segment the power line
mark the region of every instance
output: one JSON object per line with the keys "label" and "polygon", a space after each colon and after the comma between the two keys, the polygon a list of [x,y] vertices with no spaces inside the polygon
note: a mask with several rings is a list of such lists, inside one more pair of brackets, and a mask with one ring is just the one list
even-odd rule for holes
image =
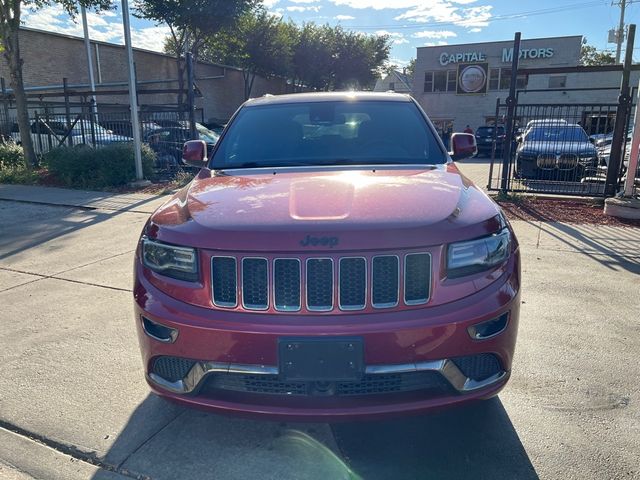
{"label": "power line", "polygon": [[[570,4],[562,6],[536,10],[506,14],[493,16],[485,21],[489,22],[518,19],[519,18],[557,13],[579,9],[594,7],[603,5],[603,1],[586,2]],[[454,22],[450,21],[446,22],[418,23],[413,25],[394,25],[390,24],[372,25],[348,25],[349,28],[370,29],[419,29],[428,27],[449,26],[464,26],[465,20]],[[470,19],[465,22],[473,21]]]}

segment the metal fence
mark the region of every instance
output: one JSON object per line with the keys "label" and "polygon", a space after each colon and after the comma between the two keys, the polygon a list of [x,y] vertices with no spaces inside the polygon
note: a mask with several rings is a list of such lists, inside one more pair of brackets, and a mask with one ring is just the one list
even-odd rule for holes
{"label": "metal fence", "polygon": [[[488,189],[514,192],[524,192],[587,196],[604,196],[618,104],[517,104],[514,111],[513,131],[502,136],[494,135]],[[633,111],[626,115],[625,136],[622,146],[624,160],[615,176],[620,182],[625,172],[625,167],[628,163],[628,147],[632,133],[629,128],[629,119],[633,117]],[[496,118],[505,118],[507,105],[498,103],[496,110]],[[503,158],[505,143],[511,141],[511,153],[508,158]]]}
{"label": "metal fence", "polygon": [[[82,112],[68,113],[53,109],[48,109],[43,113],[34,112],[29,119],[30,133],[36,154],[42,156],[54,148],[80,146],[98,148],[133,142],[132,124],[129,111],[95,112]],[[154,167],[158,171],[172,171],[182,167],[181,155],[184,142],[193,138],[201,138],[211,145],[216,144],[221,125],[210,125],[214,130],[209,129],[201,123],[197,123],[192,127],[187,111],[174,110],[140,111],[139,119],[142,141],[155,152],[156,159]],[[19,144],[22,140],[16,120],[8,119],[1,128],[7,138]]]}

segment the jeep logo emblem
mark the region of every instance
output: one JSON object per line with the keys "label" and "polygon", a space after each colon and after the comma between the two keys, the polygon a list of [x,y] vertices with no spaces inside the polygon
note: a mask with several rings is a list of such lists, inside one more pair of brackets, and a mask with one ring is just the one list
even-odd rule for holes
{"label": "jeep logo emblem", "polygon": [[307,235],[304,239],[300,241],[300,245],[304,247],[313,246],[323,246],[331,248],[338,245],[339,241],[338,237],[314,237]]}

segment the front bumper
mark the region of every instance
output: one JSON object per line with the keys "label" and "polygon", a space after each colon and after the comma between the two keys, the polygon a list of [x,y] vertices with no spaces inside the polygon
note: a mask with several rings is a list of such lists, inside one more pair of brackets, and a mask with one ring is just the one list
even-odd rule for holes
{"label": "front bumper", "polygon": [[[518,255],[513,255],[503,276],[484,289],[457,301],[429,308],[364,315],[358,314],[343,316],[345,322],[319,327],[315,321],[305,325],[308,314],[293,318],[274,315],[268,319],[263,315],[212,310],[183,303],[165,294],[149,283],[141,272],[141,267],[136,261],[135,308],[137,329],[147,381],[156,393],[182,404],[221,412],[248,415],[265,415],[272,418],[331,421],[413,413],[495,396],[509,379],[518,325],[520,295]],[[284,337],[357,336],[364,341],[365,384],[333,384],[321,389],[282,382],[279,378],[278,341]],[[458,359],[484,356],[494,357],[499,367],[478,379],[464,371]],[[471,338],[468,329],[474,325],[505,315],[508,320],[501,332],[482,341]],[[161,342],[144,332],[142,317],[179,331],[174,342]],[[182,372],[162,377],[154,367],[160,358],[175,358],[187,362]],[[415,387],[416,380],[425,381],[424,389]],[[412,387],[390,389],[391,384]]]}

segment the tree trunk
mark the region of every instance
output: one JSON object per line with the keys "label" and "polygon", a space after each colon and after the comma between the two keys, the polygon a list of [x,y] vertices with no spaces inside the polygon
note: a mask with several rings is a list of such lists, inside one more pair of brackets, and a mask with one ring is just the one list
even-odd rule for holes
{"label": "tree trunk", "polygon": [[24,153],[26,168],[30,169],[36,167],[38,162],[34,149],[32,140],[28,115],[27,98],[24,89],[24,85],[22,73],[22,59],[20,58],[18,22],[11,21],[2,29],[3,37],[4,55],[8,63],[10,75],[10,85],[12,89],[16,104],[17,118],[21,141]]}

